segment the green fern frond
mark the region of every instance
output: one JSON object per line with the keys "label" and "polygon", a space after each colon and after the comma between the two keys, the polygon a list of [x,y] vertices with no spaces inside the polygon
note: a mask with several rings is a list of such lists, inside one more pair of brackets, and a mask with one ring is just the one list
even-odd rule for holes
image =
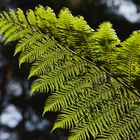
{"label": "green fern frond", "polygon": [[[64,110],[62,110],[62,115],[59,115],[56,123],[55,124],[53,129],[58,128],[70,128],[75,125],[77,124],[80,119],[80,116],[83,116],[91,106],[95,105],[103,100],[105,103],[105,101],[109,101],[110,98],[112,98],[112,94],[111,91],[106,91],[111,89],[107,89],[105,90],[104,87],[99,90],[100,91],[92,90],[91,91],[92,85],[91,87],[90,83],[88,87],[84,87],[84,89],[81,88],[81,92],[79,93],[77,93],[77,97],[72,100],[74,102],[71,106],[69,105],[68,105],[69,107],[65,109],[62,108],[64,108],[63,106],[60,108]],[[63,101],[63,100],[67,100],[63,97],[60,101],[59,99],[59,95],[57,95],[53,100],[52,98],[53,104],[52,102],[50,106],[55,105],[56,107],[58,103],[58,105],[60,104],[61,106]],[[104,95],[102,92],[104,88]],[[79,102],[78,103],[78,104],[75,103]],[[48,104],[50,103],[49,101]],[[55,109],[58,110],[60,109]],[[47,111],[49,111],[48,109]]]}
{"label": "green fern frond", "polygon": [[92,51],[91,56],[93,60],[94,61],[99,65],[101,65],[105,67],[108,70],[113,73],[116,73],[116,67],[117,63],[116,59],[117,55],[117,51],[118,51],[116,46],[120,43],[120,41],[115,32],[116,31],[112,29],[112,24],[108,23],[110,22],[105,22],[100,25],[98,30],[93,35],[91,38],[91,42],[90,47]]}
{"label": "green fern frond", "polygon": [[120,66],[119,64],[118,68],[121,72],[121,73],[124,77],[124,78],[126,81],[127,82],[131,85],[135,84],[134,83],[134,79],[135,81],[138,76],[139,78],[140,70],[140,52],[139,54],[140,50],[140,32],[135,31],[127,40],[121,43],[122,47],[120,50],[120,52],[118,58],[120,62]]}
{"label": "green fern frond", "polygon": [[[7,43],[11,41],[17,40],[22,37],[26,34],[30,32],[31,31],[27,29],[29,28],[26,26],[28,26],[25,16],[23,12],[20,8],[18,8],[16,14],[11,10],[9,11],[9,15],[6,13],[4,11],[2,15],[1,13],[1,22],[0,27],[1,31],[0,29],[0,34],[4,34],[3,40],[6,40],[5,44],[6,43]],[[3,24],[4,23],[6,24]]]}
{"label": "green fern frond", "polygon": [[139,62],[139,51],[140,42],[139,40],[140,36],[139,32],[134,32],[131,37],[122,43],[120,48],[116,47],[121,43],[110,23],[109,22],[105,22],[100,25],[98,30],[96,31],[89,27],[83,17],[80,16],[74,17],[68,8],[63,8],[57,17],[51,8],[47,7],[43,7],[40,5],[35,8],[35,10],[27,10],[26,15],[24,13],[20,8],[15,12],[9,9],[9,13],[3,12],[0,15],[0,33],[2,36],[2,40],[6,43],[17,40],[18,42],[15,51],[15,55],[19,53],[19,66],[23,63],[29,63],[31,67],[28,78],[35,77],[31,87],[31,95],[35,92],[42,92],[50,94],[45,104],[43,114],[49,111],[55,112],[59,111],[60,112],[54,125],[53,130],[57,128],[69,129],[72,134],[68,139],[71,140],[102,139],[138,139],[140,135],[140,113],[139,94],[137,88],[133,89],[135,80],[139,80],[140,67]]}
{"label": "green fern frond", "polygon": [[[44,76],[40,76],[42,77],[34,81],[33,85],[31,89],[32,89],[32,92],[41,92],[45,91],[46,93],[46,88],[49,86],[50,91],[52,92],[59,88],[57,87],[62,86],[63,86],[64,82],[66,82],[70,76],[71,78],[76,76],[77,75],[81,74],[82,72],[84,73],[86,71],[84,67],[81,68],[80,66],[76,67],[72,63],[68,63],[68,64],[61,68],[61,67],[56,68],[49,72],[48,73],[48,74]],[[68,70],[65,70],[65,66],[66,68]],[[77,71],[78,68],[78,73]]]}
{"label": "green fern frond", "polygon": [[49,53],[46,51],[49,51],[50,47],[55,47],[51,45],[54,45],[52,44],[47,40],[46,43],[47,44],[45,44],[38,42],[35,43],[29,47],[25,50],[21,52],[19,59],[19,65],[21,65],[21,64],[26,62],[29,63],[33,62],[34,60],[38,59],[38,57],[42,56],[46,53]]}
{"label": "green fern frond", "polygon": [[70,131],[75,134],[70,137],[69,136],[69,140],[86,140],[89,135],[88,133],[90,132],[90,134],[94,137],[92,138],[96,138],[98,134],[102,134],[105,131],[109,129],[109,125],[107,124],[111,124],[112,121],[114,124],[114,120],[115,122],[122,116],[120,115],[125,115],[123,114],[128,112],[125,112],[135,107],[135,102],[137,102],[137,100],[133,100],[129,101],[127,98],[126,102],[122,101],[116,101],[116,103],[115,104],[111,104],[103,109],[103,111],[101,111],[97,110],[95,114],[92,115],[94,116],[89,117],[85,122],[85,120],[80,123],[80,125]]}
{"label": "green fern frond", "polygon": [[[136,139],[137,135],[137,134],[139,131],[140,127],[139,122],[140,124],[140,111],[138,110],[139,111],[132,109],[129,114],[128,114],[125,116],[120,120],[119,121],[111,130],[105,133],[103,138],[106,139],[110,140],[115,139],[127,139],[131,138],[132,139]],[[101,138],[100,136],[99,140]]]}
{"label": "green fern frond", "polygon": [[65,55],[62,55],[61,52],[51,52],[47,55],[45,56],[47,57],[42,57],[38,58],[38,60],[33,63],[33,65],[30,71],[29,78],[33,76],[39,76],[48,74],[48,72],[50,72],[57,64],[58,66],[58,61],[60,61],[64,59],[65,57]]}
{"label": "green fern frond", "polygon": [[71,12],[67,8],[63,8],[60,12],[58,16],[58,23],[59,23],[57,27],[59,30],[56,38],[58,38],[59,39],[62,46],[68,46],[73,50],[77,50],[75,51],[79,54],[86,55],[85,53],[85,49],[86,47],[86,50],[89,45],[89,38],[93,33],[94,30],[89,27],[86,22],[82,16],[76,17],[73,16]]}
{"label": "green fern frond", "polygon": [[[57,19],[55,14],[51,8],[49,7],[44,7],[40,5],[35,8],[35,12],[37,23],[38,28],[39,28],[44,31],[48,33],[49,35],[53,35],[57,33],[56,30],[56,26],[58,23],[57,24]],[[32,16],[31,19],[32,21]]]}
{"label": "green fern frond", "polygon": [[[73,103],[76,98],[78,98],[79,93],[81,93],[81,97],[84,90],[84,88],[90,87],[91,89],[92,85],[92,82],[90,78],[91,77],[87,77],[90,79],[84,79],[84,78],[80,80],[76,79],[67,83],[67,85],[63,86],[63,88],[59,91],[55,93],[54,92],[52,96],[50,96],[50,97],[46,103],[44,110],[44,113],[48,111],[57,110],[55,111],[65,108],[65,106],[69,106],[72,102]],[[61,105],[61,109],[60,107]]]}
{"label": "green fern frond", "polygon": [[9,29],[11,29],[13,24],[11,23],[7,23],[5,24],[1,27],[0,34],[2,34],[8,30]]}
{"label": "green fern frond", "polygon": [[9,10],[9,14],[11,18],[13,21],[14,22],[18,24],[19,22],[18,18],[14,11],[10,9]]}
{"label": "green fern frond", "polygon": [[37,42],[37,41],[41,41],[42,39],[42,34],[41,34],[37,32],[36,33],[28,34],[23,38],[19,40],[18,45],[17,43],[14,55],[16,55],[16,54],[25,50],[28,49],[29,45],[31,45]]}
{"label": "green fern frond", "polygon": [[[114,86],[116,87],[112,89],[109,86],[105,85],[106,80],[101,81],[101,78],[103,74],[100,73],[100,77],[94,77],[92,76],[94,75],[89,75],[89,79],[88,80],[86,75],[85,78],[82,78],[82,81],[74,80],[74,81],[71,86],[67,85],[61,90],[63,91],[59,91],[56,93],[52,93],[52,94],[47,101],[44,109],[44,113],[48,111],[59,110],[63,110],[61,109],[65,108],[65,105],[68,106],[78,100],[83,104],[83,102],[88,103],[88,102],[86,101],[91,100],[92,95],[94,98],[93,102],[101,101],[99,100],[105,99],[112,98],[112,96],[119,95],[121,95],[122,97],[127,95],[128,97],[128,93],[125,92],[125,90],[119,94],[120,90],[121,87]],[[73,96],[75,98],[69,99],[69,97],[71,97]],[[92,89],[93,85],[95,86],[95,89]],[[67,102],[66,103],[63,101],[67,100]],[[81,99],[82,97],[82,101]],[[96,100],[97,98],[97,101]]]}
{"label": "green fern frond", "polygon": [[18,8],[16,13],[17,15],[17,17],[20,23],[25,26],[28,26],[28,23],[24,13],[20,8]]}

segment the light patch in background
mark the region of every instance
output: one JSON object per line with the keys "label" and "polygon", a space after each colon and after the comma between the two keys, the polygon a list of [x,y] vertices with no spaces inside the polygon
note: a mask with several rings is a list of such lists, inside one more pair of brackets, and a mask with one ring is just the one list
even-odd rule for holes
{"label": "light patch in background", "polygon": [[0,139],[3,140],[8,140],[10,137],[10,133],[6,132],[1,132],[0,130]]}
{"label": "light patch in background", "polygon": [[128,0],[102,0],[102,3],[105,4],[106,4],[106,5],[109,9],[111,11],[118,15],[121,15],[122,16],[130,22],[135,23],[140,23],[140,13],[137,12],[137,7],[132,1]]}
{"label": "light patch in background", "polygon": [[44,119],[40,119],[37,115],[32,108],[29,108],[25,114],[25,116],[24,117],[28,120],[25,122],[25,126],[26,130],[28,130],[30,132],[34,131],[38,129],[39,130],[45,130],[50,124],[50,122],[48,120]]}
{"label": "light patch in background", "polygon": [[22,116],[19,110],[13,105],[8,105],[3,111],[1,115],[0,122],[1,120],[1,125],[5,125],[11,128],[15,128],[19,123],[22,119]]}
{"label": "light patch in background", "polygon": [[137,13],[137,8],[135,4],[130,1],[128,1],[124,2],[124,3],[120,5],[118,10],[119,14],[124,16],[127,20],[133,23],[138,22],[140,22],[140,13]]}
{"label": "light patch in background", "polygon": [[16,133],[10,133],[3,130],[0,130],[0,140],[18,140],[18,137]]}
{"label": "light patch in background", "polygon": [[6,92],[9,96],[11,93],[11,95],[16,97],[21,96],[23,91],[21,85],[20,81],[18,81],[17,79],[13,79],[9,81],[6,88],[7,89]]}

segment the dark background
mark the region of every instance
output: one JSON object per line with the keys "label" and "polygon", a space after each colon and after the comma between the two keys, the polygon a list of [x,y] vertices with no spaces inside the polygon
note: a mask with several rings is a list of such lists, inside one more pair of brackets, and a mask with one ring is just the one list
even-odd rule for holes
{"label": "dark background", "polygon": [[[47,97],[47,94],[36,94],[30,98],[29,94],[31,81],[27,80],[28,71],[28,67],[24,64],[20,70],[18,67],[18,61],[17,57],[12,57],[14,49],[15,44],[8,44],[5,48],[3,44],[4,43],[0,43],[0,140],[66,140],[68,133],[63,130],[57,130],[52,133],[50,132],[57,114],[51,113],[47,113],[43,118],[42,115],[44,103]],[[5,10],[7,11],[10,8],[14,10],[18,7],[24,10],[29,9],[34,9],[34,7],[40,4],[44,6],[50,6],[57,14],[62,7],[68,7],[72,11],[73,15],[82,15],[90,26],[94,29],[97,29],[98,25],[104,21],[110,21],[113,25],[113,27],[122,41],[128,37],[132,32],[132,31],[140,29],[140,0],[0,0],[0,11]]]}

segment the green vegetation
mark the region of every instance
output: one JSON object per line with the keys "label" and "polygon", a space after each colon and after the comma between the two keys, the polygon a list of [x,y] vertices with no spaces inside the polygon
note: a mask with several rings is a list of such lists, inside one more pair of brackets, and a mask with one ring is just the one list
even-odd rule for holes
{"label": "green vegetation", "polygon": [[15,12],[10,9],[8,13],[2,12],[0,16],[0,33],[2,36],[2,41],[6,44],[12,41],[17,41],[17,43],[14,55],[19,54],[19,67],[23,63],[30,63],[30,69],[29,78],[33,78],[34,80],[31,87],[31,95],[35,92],[46,93],[50,95],[46,102],[43,114],[49,111],[60,112],[54,125],[53,130],[57,128],[69,129],[70,133],[69,140],[104,139],[114,140],[127,139],[140,139],[140,95],[139,91],[140,73],[140,32],[136,31],[124,42],[120,41],[112,27],[111,23],[107,22],[102,23],[96,31],[95,31],[89,27],[82,16],[74,17],[67,8],[61,10],[57,17],[50,7],[37,6],[33,12],[33,10],[28,10],[25,14],[20,8]]}

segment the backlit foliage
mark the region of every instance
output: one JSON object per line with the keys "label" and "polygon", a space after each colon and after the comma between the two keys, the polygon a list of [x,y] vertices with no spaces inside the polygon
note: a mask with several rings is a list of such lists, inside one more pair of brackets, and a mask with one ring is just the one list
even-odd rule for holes
{"label": "backlit foliage", "polygon": [[31,87],[31,95],[35,92],[49,94],[49,97],[46,102],[44,108],[44,112],[43,114],[49,111],[56,112],[60,112],[54,124],[53,130],[59,128],[68,129],[70,132],[69,140],[80,140],[103,139],[115,140],[126,139],[131,139],[135,140],[140,138],[140,98],[139,89],[136,83],[139,81],[140,67],[140,33],[136,30],[126,41],[121,42],[117,36],[114,29],[112,27],[111,23],[107,22],[102,23],[97,30],[94,30],[88,26],[85,20],[80,16],[74,17],[67,8],[63,8],[57,17],[51,8],[47,7],[38,6],[33,10],[27,10],[25,14],[19,7],[16,12],[11,10],[7,13],[3,11],[0,16],[0,33],[2,36],[2,41],[6,44],[12,41],[17,41],[14,55],[19,54],[19,67],[23,63],[28,63],[31,65],[30,69],[29,78],[35,77]]}

